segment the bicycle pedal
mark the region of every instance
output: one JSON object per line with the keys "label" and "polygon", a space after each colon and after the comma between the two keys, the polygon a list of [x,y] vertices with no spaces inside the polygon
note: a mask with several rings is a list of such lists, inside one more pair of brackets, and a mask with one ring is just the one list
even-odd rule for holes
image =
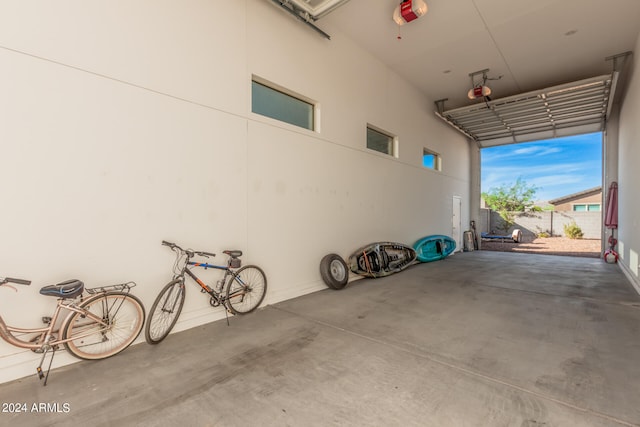
{"label": "bicycle pedal", "polygon": [[42,318],[42,322],[47,325],[49,325],[51,322],[52,318],[48,316],[43,316]]}

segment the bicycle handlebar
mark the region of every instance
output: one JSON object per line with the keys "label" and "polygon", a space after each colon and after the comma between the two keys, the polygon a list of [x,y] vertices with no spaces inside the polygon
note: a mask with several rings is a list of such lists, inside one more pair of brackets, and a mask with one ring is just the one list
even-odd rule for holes
{"label": "bicycle handlebar", "polygon": [[203,251],[194,251],[190,249],[186,249],[186,250],[182,248],[178,245],[174,243],[163,240],[161,245],[169,246],[173,251],[173,249],[177,249],[182,252],[187,254],[187,255],[190,259],[194,254],[199,256],[208,257],[214,257],[217,255],[216,254]]}
{"label": "bicycle handlebar", "polygon": [[215,257],[216,255],[217,254],[201,251],[195,253],[198,254],[196,255],[207,257]]}
{"label": "bicycle handlebar", "polygon": [[7,278],[1,279],[0,280],[0,285],[10,282],[15,284],[26,285],[30,285],[31,281],[29,280],[13,278],[5,277]]}

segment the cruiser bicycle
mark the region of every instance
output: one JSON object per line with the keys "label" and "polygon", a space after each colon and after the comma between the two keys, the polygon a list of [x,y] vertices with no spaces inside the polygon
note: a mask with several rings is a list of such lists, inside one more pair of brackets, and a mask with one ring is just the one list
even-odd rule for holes
{"label": "cruiser bicycle", "polygon": [[[63,345],[69,353],[80,359],[93,360],[108,358],[119,353],[128,347],[139,335],[144,325],[145,311],[139,299],[129,293],[130,289],[136,285],[132,282],[87,289],[81,280],[69,280],[58,284],[42,287],[39,292],[43,295],[57,298],[57,305],[51,317],[41,317],[45,326],[41,328],[20,328],[7,325],[0,315],[0,338],[12,345],[43,354],[36,371],[39,377],[46,384],[55,352]],[[17,292],[16,288],[8,284],[30,285],[31,281],[6,277],[0,279],[0,287],[8,287]],[[45,375],[42,366],[46,356],[50,351],[52,355]]]}

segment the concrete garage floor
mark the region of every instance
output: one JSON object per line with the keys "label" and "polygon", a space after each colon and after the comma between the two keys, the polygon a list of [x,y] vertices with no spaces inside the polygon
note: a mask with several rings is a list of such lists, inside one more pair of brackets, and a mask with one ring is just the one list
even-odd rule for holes
{"label": "concrete garage floor", "polygon": [[490,252],[459,253],[443,261],[418,265],[389,278],[356,281],[340,291],[325,290],[262,309],[254,314],[232,318],[228,328],[224,320],[172,335],[159,346],[135,345],[116,357],[98,362],[85,362],[52,371],[49,385],[43,388],[34,376],[0,386],[2,403],[59,403],[61,413],[0,413],[0,425],[23,426],[46,425],[249,426],[640,426],[640,298],[617,267],[597,259]]}

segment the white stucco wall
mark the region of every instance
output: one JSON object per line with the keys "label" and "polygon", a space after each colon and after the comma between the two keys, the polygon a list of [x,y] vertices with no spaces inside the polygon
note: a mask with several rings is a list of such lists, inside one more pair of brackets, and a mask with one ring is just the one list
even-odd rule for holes
{"label": "white stucco wall", "polygon": [[637,167],[640,153],[640,57],[638,53],[640,48],[640,36],[635,47],[632,62],[631,75],[626,93],[621,107],[619,125],[619,151],[618,155],[619,193],[619,212],[618,247],[620,255],[620,265],[640,293],[639,267],[640,241],[640,202],[637,185],[640,180],[640,172]]}
{"label": "white stucco wall", "polygon": [[[160,287],[170,279],[173,254],[159,244],[164,238],[200,250],[243,249],[245,262],[262,265],[269,279],[266,305],[325,288],[318,271],[321,257],[333,251],[345,256],[363,244],[382,239],[410,243],[427,234],[450,234],[453,195],[463,200],[462,229],[469,223],[469,150],[466,140],[434,117],[432,103],[376,59],[331,28],[329,42],[263,0],[207,1],[136,1],[88,2],[83,0],[3,2],[0,8],[0,138],[2,219],[1,224],[0,275],[33,279],[32,287],[21,287],[18,294],[0,288],[0,312],[9,324],[35,328],[53,310],[54,300],[37,295],[39,287],[71,278],[81,278],[89,287],[135,280],[134,292],[149,309]],[[320,102],[321,126],[317,133],[251,114],[251,75],[256,75]],[[0,382],[34,373],[39,356],[1,343],[0,348]],[[214,308],[191,286],[177,330],[225,317],[222,311]],[[365,149],[367,122],[399,136],[398,159]],[[444,169],[437,173],[420,166],[423,146],[441,154]],[[55,367],[75,360],[64,353],[56,356]]]}

